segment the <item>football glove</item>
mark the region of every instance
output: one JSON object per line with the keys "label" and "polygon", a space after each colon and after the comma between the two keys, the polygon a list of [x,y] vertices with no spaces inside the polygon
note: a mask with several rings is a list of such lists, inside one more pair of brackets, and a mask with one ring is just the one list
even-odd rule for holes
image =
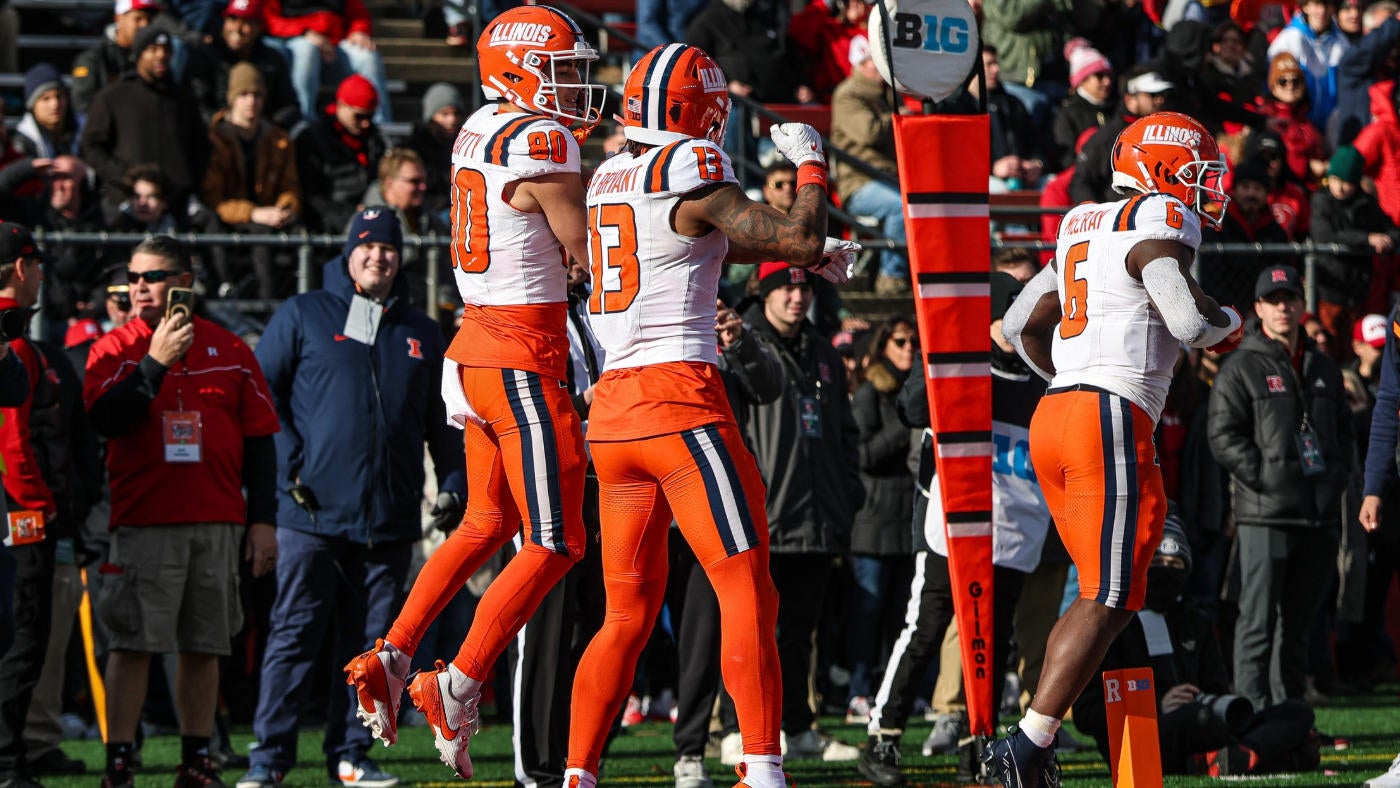
{"label": "football glove", "polygon": [[770,126],[770,134],[779,152],[795,165],[800,167],[805,164],[816,164],[826,168],[827,162],[824,153],[820,134],[811,126],[803,123],[789,122]]}
{"label": "football glove", "polygon": [[1214,345],[1206,349],[1212,353],[1223,354],[1235,350],[1241,343],[1244,333],[1244,325],[1237,311],[1232,306],[1226,306],[1221,309],[1230,316],[1237,326],[1227,337]]}
{"label": "football glove", "polygon": [[435,529],[445,534],[450,534],[459,526],[465,511],[465,502],[459,494],[449,491],[440,491],[436,497],[434,505],[430,513],[431,518],[430,529]]}
{"label": "football glove", "polygon": [[825,241],[822,259],[811,270],[829,281],[838,284],[848,281],[852,274],[856,254],[863,247],[857,242],[827,237]]}

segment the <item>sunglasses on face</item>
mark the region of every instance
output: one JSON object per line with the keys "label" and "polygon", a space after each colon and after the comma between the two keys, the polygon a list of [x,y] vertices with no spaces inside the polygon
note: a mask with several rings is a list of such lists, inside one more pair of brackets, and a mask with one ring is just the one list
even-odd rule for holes
{"label": "sunglasses on face", "polygon": [[917,347],[917,340],[911,337],[892,337],[890,341],[897,347],[902,349],[912,343]]}
{"label": "sunglasses on face", "polygon": [[352,113],[353,120],[357,123],[364,123],[370,121],[373,117],[372,113],[367,113],[356,112]]}
{"label": "sunglasses on face", "polygon": [[1275,84],[1279,87],[1299,87],[1303,85],[1302,79],[1298,78],[1279,78]]}
{"label": "sunglasses on face", "polygon": [[768,187],[775,190],[792,188],[795,184],[795,180],[777,180],[768,182]]}
{"label": "sunglasses on face", "polygon": [[147,284],[154,284],[162,282],[171,277],[176,276],[181,272],[169,270],[159,269],[139,272],[128,269],[127,274],[127,281],[131,284],[135,284],[144,280]]}

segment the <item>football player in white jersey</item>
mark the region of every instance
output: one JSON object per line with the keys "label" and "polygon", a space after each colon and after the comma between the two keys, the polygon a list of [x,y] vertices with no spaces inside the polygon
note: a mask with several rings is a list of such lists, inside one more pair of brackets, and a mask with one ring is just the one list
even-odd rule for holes
{"label": "football player in white jersey", "polygon": [[388,745],[396,739],[395,721],[411,658],[429,624],[480,565],[524,527],[524,545],[482,596],[470,631],[451,664],[418,674],[407,691],[432,728],[442,760],[464,779],[473,775],[467,742],[478,728],[479,687],[505,646],[584,551],[582,501],[586,461],[580,424],[566,388],[568,358],[566,260],[587,258],[587,232],[578,143],[568,126],[591,127],[597,120],[605,89],[588,83],[588,66],[598,55],[571,18],[549,6],[521,6],[498,15],[484,29],[477,45],[478,67],[488,104],[465,121],[455,142],[452,159],[452,266],[465,306],[461,327],[448,351],[443,390],[450,415],[464,427],[468,467],[468,502],[461,524],[427,562],[386,638],[345,667],[357,692],[361,719]]}
{"label": "football player in white jersey", "polygon": [[1020,724],[984,752],[984,761],[1006,787],[1059,785],[1053,743],[1060,721],[1099,666],[1109,644],[1143,605],[1147,568],[1162,534],[1166,502],[1153,441],[1180,342],[1224,352],[1239,344],[1243,331],[1240,315],[1205,295],[1190,274],[1203,219],[1217,227],[1228,199],[1219,184],[1226,169],[1214,139],[1202,125],[1184,114],[1161,112],[1137,120],[1120,134],[1112,151],[1112,185],[1128,198],[1117,202],[1079,205],[1061,222],[1054,261],[1030,281],[1003,321],[1004,336],[1050,385],[1033,418],[1030,430],[1031,461],[1055,523],[1080,574],[1080,595],[1052,629],[1037,693]]}
{"label": "football player in white jersey", "polygon": [[587,189],[592,274],[591,323],[607,358],[589,414],[589,445],[599,481],[602,556],[607,609],[604,624],[583,655],[574,689],[566,786],[594,786],[605,736],[630,688],[636,663],[663,601],[667,574],[667,536],[673,515],[715,588],[721,612],[722,677],[734,701],[744,743],[743,784],[768,788],[783,786],[779,737],[781,690],[775,633],[777,597],[769,573],[765,490],[754,460],[742,441],[717,368],[716,297],[721,266],[726,259],[786,260],[841,283],[847,279],[856,244],[823,238],[827,222],[826,162],[819,134],[806,124],[785,123],[770,132],[779,150],[797,165],[797,197],[789,214],[749,200],[736,182],[728,156],[720,146],[729,112],[727,81],[720,67],[699,48],[674,43],[653,49],[634,66],[624,89],[623,125],[628,147],[598,167]]}

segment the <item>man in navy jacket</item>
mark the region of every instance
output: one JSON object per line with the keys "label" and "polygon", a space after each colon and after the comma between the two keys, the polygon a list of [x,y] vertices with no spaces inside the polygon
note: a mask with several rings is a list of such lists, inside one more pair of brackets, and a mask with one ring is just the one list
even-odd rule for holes
{"label": "man in navy jacket", "polygon": [[[336,633],[332,663],[337,667],[373,645],[373,638],[389,628],[395,600],[407,577],[412,546],[422,535],[420,506],[424,487],[424,443],[431,451],[439,489],[434,524],[460,519],[465,498],[464,451],[461,433],[447,425],[440,389],[444,342],[436,322],[409,305],[406,283],[398,278],[403,235],[397,218],[391,210],[368,209],[353,219],[342,255],[324,265],[323,289],[291,298],[276,312],[258,346],[257,357],[267,376],[282,427],[277,440],[279,491],[277,591],[262,670],[251,769],[238,784],[247,788],[278,785],[295,762],[298,722],[309,689],[311,668],[331,625]],[[349,688],[332,693],[326,717],[325,750],[330,779],[346,785],[386,788],[398,782],[366,758],[371,736],[356,720]]]}

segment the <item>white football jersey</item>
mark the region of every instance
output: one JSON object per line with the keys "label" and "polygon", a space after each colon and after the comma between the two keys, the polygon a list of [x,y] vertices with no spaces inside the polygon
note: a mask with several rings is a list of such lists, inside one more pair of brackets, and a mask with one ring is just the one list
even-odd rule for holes
{"label": "white football jersey", "polygon": [[681,195],[711,184],[737,183],[729,158],[722,148],[707,140],[695,139],[650,149],[637,158],[624,152],[600,164],[588,187],[590,258],[593,291],[590,300],[591,325],[606,353],[605,370],[681,361],[718,362],[715,320],[719,275],[728,250],[728,239],[719,229],[697,238],[682,236],[672,228],[671,215]]}
{"label": "white football jersey", "polygon": [[1151,303],[1143,283],[1128,274],[1126,262],[1129,251],[1140,241],[1166,239],[1197,249],[1201,239],[1200,220],[1196,213],[1177,198],[1163,194],[1136,195],[1114,203],[1083,204],[1067,212],[1060,226],[1056,245],[1057,284],[1063,315],[1051,341],[1055,372],[1051,388],[1087,384],[1118,394],[1139,406],[1156,421],[1163,409],[1180,342],[1168,330],[1159,312]]}
{"label": "white football jersey", "polygon": [[525,113],[501,113],[495,104],[487,104],[472,115],[460,129],[452,150],[452,237],[451,260],[459,292],[465,304],[490,307],[566,302],[566,252],[551,230],[544,214],[519,212],[506,201],[504,191],[509,183],[550,173],[580,173],[579,145],[568,129],[549,117]]}

